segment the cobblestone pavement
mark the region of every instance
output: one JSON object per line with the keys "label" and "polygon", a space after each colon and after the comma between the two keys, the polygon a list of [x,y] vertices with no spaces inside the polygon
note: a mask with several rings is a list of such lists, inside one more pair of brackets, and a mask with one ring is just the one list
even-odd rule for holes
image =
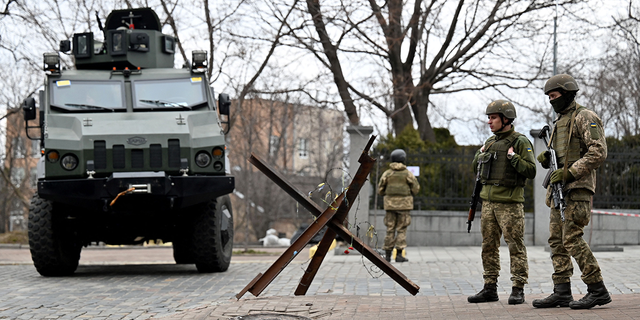
{"label": "cobblestone pavement", "polygon": [[[278,256],[234,256],[228,272],[213,274],[199,274],[193,265],[174,265],[171,248],[87,249],[83,251],[80,266],[74,276],[58,278],[42,278],[31,264],[28,248],[0,248],[0,319],[226,319],[252,314],[266,313],[307,317],[315,319],[352,319],[495,318],[568,319],[640,319],[640,246],[625,246],[623,252],[596,252],[607,287],[614,296],[611,304],[589,310],[551,309],[535,309],[530,306],[531,300],[551,294],[553,286],[551,279],[552,267],[548,252],[542,247],[528,247],[530,273],[529,284],[525,287],[526,301],[523,305],[509,306],[506,301],[511,288],[506,247],[501,249],[502,271],[499,281],[500,302],[469,305],[465,296],[474,294],[482,288],[480,247],[409,247],[406,253],[411,262],[394,265],[412,281],[421,287],[415,298],[359,255],[328,255],[306,296],[294,297],[293,293],[308,262],[308,251],[303,251],[257,298],[248,293],[238,301],[234,296],[259,273],[265,271]],[[576,300],[587,292],[577,273],[572,279],[572,288]]]}

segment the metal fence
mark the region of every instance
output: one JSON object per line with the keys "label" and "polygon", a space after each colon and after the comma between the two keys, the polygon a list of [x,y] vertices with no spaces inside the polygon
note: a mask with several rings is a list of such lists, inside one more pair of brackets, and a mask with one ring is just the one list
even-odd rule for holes
{"label": "metal fence", "polygon": [[[421,188],[420,193],[414,197],[414,209],[419,210],[448,210],[463,211],[468,210],[474,184],[473,163],[474,154],[479,147],[475,146],[465,146],[449,150],[433,150],[417,154],[407,154],[406,166],[420,166],[420,174],[418,178]],[[609,149],[607,160],[597,171],[597,192],[593,199],[594,208],[611,209],[640,209],[640,150],[623,150]],[[378,166],[371,172],[371,179],[377,182],[381,174],[388,168],[389,160],[388,154],[376,155],[378,159]],[[525,188],[525,212],[533,212],[533,181],[528,179]],[[372,197],[371,208],[383,209],[383,202],[381,197]],[[546,170],[542,170],[536,174],[546,174]]]}
{"label": "metal fence", "polygon": [[625,150],[609,150],[607,159],[603,165],[597,170],[597,180],[596,193],[593,198],[593,208],[620,209],[640,209],[640,148],[627,149]]}

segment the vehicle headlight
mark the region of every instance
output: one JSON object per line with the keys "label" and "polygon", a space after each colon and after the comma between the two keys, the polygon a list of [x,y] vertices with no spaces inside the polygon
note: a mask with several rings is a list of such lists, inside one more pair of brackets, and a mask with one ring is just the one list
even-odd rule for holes
{"label": "vehicle headlight", "polygon": [[57,151],[53,150],[47,152],[46,157],[47,161],[54,163],[58,161],[60,159],[60,155]]}
{"label": "vehicle headlight", "polygon": [[197,153],[195,158],[195,162],[199,167],[203,168],[208,166],[211,162],[211,157],[206,151],[202,151],[198,153]]}
{"label": "vehicle headlight", "polygon": [[224,154],[224,149],[220,147],[216,147],[212,150],[212,154],[215,159],[221,159]]}
{"label": "vehicle headlight", "polygon": [[217,171],[222,171],[224,167],[223,163],[219,161],[217,161],[213,164],[213,168]]}
{"label": "vehicle headlight", "polygon": [[69,171],[73,170],[77,167],[78,163],[78,160],[76,156],[72,154],[68,154],[64,156],[63,156],[61,160],[61,165],[64,169]]}

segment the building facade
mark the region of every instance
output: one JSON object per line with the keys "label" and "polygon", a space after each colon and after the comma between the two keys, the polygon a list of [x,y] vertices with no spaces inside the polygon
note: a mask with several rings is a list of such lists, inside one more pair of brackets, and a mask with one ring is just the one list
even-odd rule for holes
{"label": "building facade", "polygon": [[[228,135],[228,152],[232,173],[236,178],[236,196],[233,198],[236,224],[236,241],[254,242],[265,235],[267,229],[274,228],[282,235],[290,238],[298,226],[310,220],[312,216],[305,210],[297,206],[295,201],[249,163],[248,159],[252,153],[273,167],[290,181],[304,194],[308,194],[319,203],[326,202],[341,191],[343,178],[346,173],[339,168],[344,168],[344,149],[343,144],[345,119],[341,111],[288,102],[260,99],[249,99],[242,101],[233,101],[230,120],[231,128]],[[324,182],[326,187],[321,189],[317,186]]]}

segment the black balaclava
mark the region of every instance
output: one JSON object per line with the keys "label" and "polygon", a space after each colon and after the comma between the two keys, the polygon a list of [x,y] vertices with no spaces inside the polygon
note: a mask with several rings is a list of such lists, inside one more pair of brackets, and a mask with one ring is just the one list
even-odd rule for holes
{"label": "black balaclava", "polygon": [[574,92],[568,92],[563,90],[558,92],[562,93],[561,94],[561,96],[555,99],[549,101],[556,113],[560,113],[570,106],[573,101],[575,98],[576,93]]}

